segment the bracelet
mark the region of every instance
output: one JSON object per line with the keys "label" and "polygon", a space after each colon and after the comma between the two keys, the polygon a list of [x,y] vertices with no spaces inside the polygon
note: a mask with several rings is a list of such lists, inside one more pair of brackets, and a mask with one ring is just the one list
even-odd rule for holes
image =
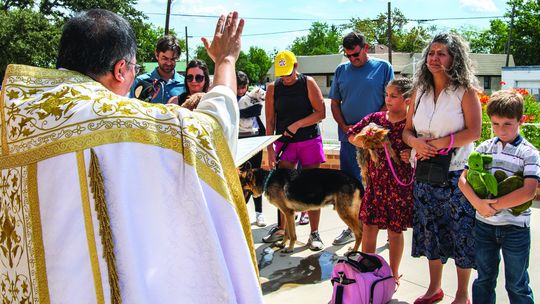
{"label": "bracelet", "polygon": [[443,155],[448,155],[448,153],[452,150],[454,143],[454,133],[450,133],[450,143],[448,147],[449,148],[442,149],[437,152],[438,154]]}

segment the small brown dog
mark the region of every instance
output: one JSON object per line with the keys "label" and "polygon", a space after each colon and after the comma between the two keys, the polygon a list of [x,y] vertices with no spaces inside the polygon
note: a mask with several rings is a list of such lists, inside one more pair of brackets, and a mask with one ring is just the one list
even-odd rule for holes
{"label": "small brown dog", "polygon": [[363,181],[367,185],[369,181],[368,166],[368,161],[369,157],[377,168],[380,161],[376,150],[383,149],[383,144],[385,144],[390,156],[397,163],[401,163],[400,159],[392,147],[387,135],[390,131],[374,123],[370,123],[361,130],[360,133],[356,134],[350,142],[357,147],[357,158],[361,171]]}
{"label": "small brown dog", "polygon": [[301,211],[316,210],[328,205],[333,205],[341,219],[345,222],[355,235],[355,244],[352,250],[357,251],[361,242],[362,232],[362,224],[358,218],[361,201],[361,186],[358,180],[339,170],[318,168],[299,171],[286,169],[276,169],[269,171],[262,169],[250,169],[239,172],[242,188],[253,193],[253,197],[259,197],[264,193],[270,203],[278,207],[285,217],[285,234],[280,246],[285,247],[288,240],[288,246],[282,252],[292,252],[297,237],[294,217],[295,211]]}

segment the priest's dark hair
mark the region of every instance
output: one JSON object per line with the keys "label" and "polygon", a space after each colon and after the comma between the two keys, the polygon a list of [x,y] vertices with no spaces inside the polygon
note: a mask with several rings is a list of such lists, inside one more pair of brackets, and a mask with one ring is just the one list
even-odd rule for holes
{"label": "priest's dark hair", "polygon": [[56,67],[80,72],[94,78],[103,75],[112,70],[118,60],[134,61],[137,48],[135,35],[130,25],[124,18],[110,11],[101,9],[92,9],[80,13],[71,18],[64,26],[62,35],[60,41],[59,53],[57,59]]}

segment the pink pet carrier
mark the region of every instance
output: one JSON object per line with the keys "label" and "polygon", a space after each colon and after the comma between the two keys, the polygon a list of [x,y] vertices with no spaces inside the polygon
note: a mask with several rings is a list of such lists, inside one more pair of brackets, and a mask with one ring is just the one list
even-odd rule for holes
{"label": "pink pet carrier", "polygon": [[333,269],[331,282],[333,286],[333,291],[331,304],[382,304],[390,301],[395,291],[396,284],[389,266],[382,256],[375,254],[368,254],[355,251],[347,254],[345,258],[338,261]]}

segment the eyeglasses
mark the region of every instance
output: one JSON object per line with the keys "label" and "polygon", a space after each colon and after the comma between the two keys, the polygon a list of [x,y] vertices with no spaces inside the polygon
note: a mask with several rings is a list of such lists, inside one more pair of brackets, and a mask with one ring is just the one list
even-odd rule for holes
{"label": "eyeglasses", "polygon": [[126,60],[127,65],[130,66],[128,65],[132,65],[134,66],[135,74],[138,74],[140,71],[142,67],[141,65],[130,62]]}
{"label": "eyeglasses", "polygon": [[192,82],[194,80],[198,83],[200,83],[204,81],[206,76],[198,74],[196,75],[189,74],[185,76],[187,77],[186,78],[187,82]]}
{"label": "eyeglasses", "polygon": [[355,52],[357,53],[349,54],[345,54],[343,55],[349,59],[353,58],[351,57],[355,57],[355,58],[359,56],[361,53],[362,52]]}

